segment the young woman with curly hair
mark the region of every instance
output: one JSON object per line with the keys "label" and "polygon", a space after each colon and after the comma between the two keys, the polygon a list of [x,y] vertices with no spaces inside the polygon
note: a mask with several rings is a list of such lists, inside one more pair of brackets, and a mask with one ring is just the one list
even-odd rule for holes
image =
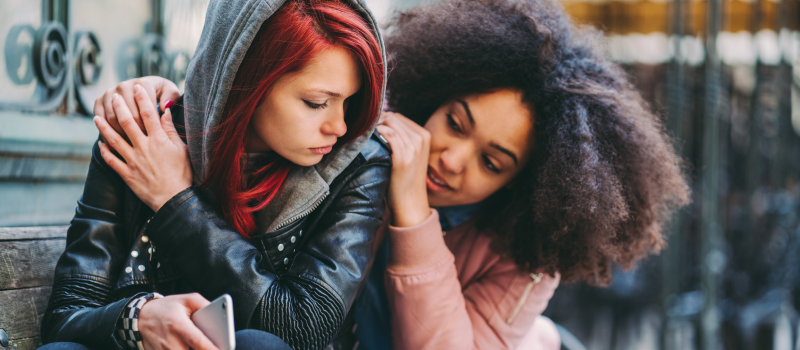
{"label": "young woman with curly hair", "polygon": [[[401,12],[390,25],[386,49],[394,63],[388,83],[388,106],[394,113],[385,113],[377,128],[393,149],[393,166],[388,201],[392,216],[388,234],[389,247],[385,270],[380,268],[380,258],[356,309],[358,349],[496,349],[531,348],[532,344],[558,349],[558,342],[539,338],[546,326],[539,318],[559,281],[605,285],[611,280],[612,265],[631,268],[637,261],[664,248],[663,227],[672,210],[688,202],[689,192],[682,170],[682,161],[676,154],[658,116],[651,111],[619,66],[607,61],[598,48],[602,35],[594,29],[574,27],[560,5],[550,0],[454,0]],[[391,323],[386,322],[382,305],[388,305]]]}

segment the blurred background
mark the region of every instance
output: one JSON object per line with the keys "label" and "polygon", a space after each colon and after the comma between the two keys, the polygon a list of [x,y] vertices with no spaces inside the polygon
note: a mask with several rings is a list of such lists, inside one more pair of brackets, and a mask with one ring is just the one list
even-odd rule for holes
{"label": "blurred background", "polygon": [[[630,271],[618,271],[610,287],[598,288],[580,284],[562,285],[545,313],[577,337],[575,344],[565,338],[565,346],[571,349],[800,349],[797,306],[800,301],[800,89],[800,63],[799,0],[689,0],[649,1],[563,0],[563,5],[577,24],[595,26],[605,33],[604,47],[609,58],[622,65],[667,125],[680,153],[688,161],[694,201],[671,221],[669,248]],[[0,162],[0,226],[40,226],[68,224],[84,184],[91,148],[98,135],[90,118],[94,99],[121,80],[147,75],[165,76],[182,86],[186,70],[202,28],[208,0],[0,0]],[[385,23],[395,11],[419,5],[420,0],[366,0],[377,17]]]}

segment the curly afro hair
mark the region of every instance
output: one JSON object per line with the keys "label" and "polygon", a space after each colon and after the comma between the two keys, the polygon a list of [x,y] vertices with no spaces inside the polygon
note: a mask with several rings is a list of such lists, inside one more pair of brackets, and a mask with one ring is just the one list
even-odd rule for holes
{"label": "curly afro hair", "polygon": [[596,29],[574,26],[557,2],[546,0],[453,0],[408,10],[399,14],[388,26],[387,49],[395,66],[388,79],[389,107],[423,125],[435,110],[444,103],[456,98],[507,88],[522,90],[524,102],[533,108],[535,140],[530,161],[513,181],[513,190],[500,190],[487,199],[477,222],[479,229],[494,237],[493,250],[511,258],[524,270],[561,274],[564,282],[583,280],[592,285],[606,285],[611,279],[613,263],[628,269],[641,259],[664,248],[664,224],[672,212],[689,201],[689,191],[685,178],[682,159],[676,154],[660,121],[630,82],[622,69],[604,58],[599,47],[602,36]]}

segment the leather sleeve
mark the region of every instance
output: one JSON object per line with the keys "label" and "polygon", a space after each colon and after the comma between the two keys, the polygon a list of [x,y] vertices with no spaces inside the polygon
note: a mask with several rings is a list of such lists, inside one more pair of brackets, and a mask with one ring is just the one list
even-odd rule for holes
{"label": "leather sleeve", "polygon": [[334,198],[329,198],[331,203],[314,228],[308,241],[297,253],[290,268],[279,276],[269,271],[271,265],[255,246],[245,239],[221,218],[211,201],[194,188],[187,189],[170,200],[152,218],[146,229],[147,234],[156,245],[156,253],[159,259],[165,258],[195,290],[210,299],[225,293],[231,294],[234,306],[235,324],[237,329],[252,327],[275,334],[295,349],[322,349],[336,333],[355,297],[356,291],[372,259],[375,234],[382,223],[385,207],[383,200],[389,179],[390,163],[385,160],[373,163],[369,162],[358,168]]}
{"label": "leather sleeve", "polygon": [[116,323],[129,299],[111,303],[112,283],[121,269],[126,253],[121,213],[128,208],[123,208],[124,192],[127,188],[121,178],[102,160],[97,144],[95,144],[83,195],[78,201],[75,215],[68,230],[66,247],[56,266],[54,285],[43,319],[41,329],[42,338],[45,343],[61,341],[82,343],[93,348],[111,349],[119,347],[114,338]]}

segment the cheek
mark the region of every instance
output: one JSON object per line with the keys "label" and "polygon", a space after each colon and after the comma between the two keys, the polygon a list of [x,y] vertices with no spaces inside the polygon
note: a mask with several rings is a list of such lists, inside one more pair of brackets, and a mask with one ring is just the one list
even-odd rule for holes
{"label": "cheek", "polygon": [[[470,176],[467,174],[464,179],[464,183],[462,189],[461,194],[471,202],[477,202],[485,199],[502,187],[502,182],[482,174],[478,174],[474,176]],[[470,169],[474,171],[476,169]]]}
{"label": "cheek", "polygon": [[446,126],[442,127],[439,123],[432,123],[429,121],[424,128],[429,132],[431,137],[430,139],[431,151],[432,153],[445,147],[446,145],[451,144],[451,136]]}
{"label": "cheek", "polygon": [[290,148],[294,145],[301,143],[308,134],[308,127],[309,123],[304,122],[301,114],[282,104],[277,104],[272,108],[260,110],[253,116],[258,135],[273,149],[277,151],[281,149]]}

